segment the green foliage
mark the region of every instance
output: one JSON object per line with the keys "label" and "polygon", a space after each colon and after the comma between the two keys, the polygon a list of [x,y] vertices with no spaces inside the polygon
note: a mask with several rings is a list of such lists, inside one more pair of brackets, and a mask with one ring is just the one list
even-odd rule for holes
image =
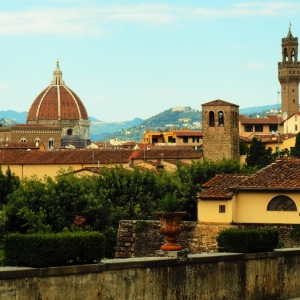
{"label": "green foliage", "polygon": [[300,241],[300,225],[295,225],[290,232],[289,235],[290,238],[295,241]]}
{"label": "green foliage", "polygon": [[292,148],[291,155],[292,156],[296,158],[300,158],[300,132],[298,133],[297,133],[296,137],[295,146],[296,147]]}
{"label": "green foliage", "polygon": [[247,154],[246,161],[247,167],[258,167],[259,169],[264,167],[272,162],[276,160],[276,154],[274,155],[272,154],[272,150],[270,147],[266,150],[264,143],[260,140],[255,137],[252,139],[252,143],[249,149]]}
{"label": "green foliage", "polygon": [[1,166],[0,167],[0,205],[2,204],[6,204],[7,202],[7,196],[15,190],[20,184],[20,180],[12,174],[10,168],[8,167],[5,174],[3,174]]}
{"label": "green foliage", "polygon": [[[61,172],[55,180],[49,177],[38,179],[36,177],[24,179],[7,197],[7,203],[0,211],[0,233],[4,234],[6,232],[33,233],[93,231],[103,232],[107,240],[105,253],[105,257],[113,257],[114,249],[116,245],[117,230],[120,220],[152,220],[156,218],[156,213],[159,209],[159,200],[169,194],[176,192],[176,197],[181,206],[180,210],[187,211],[186,220],[197,220],[197,193],[201,190],[201,185],[216,175],[216,174],[250,172],[250,168],[241,167],[238,162],[224,159],[218,162],[209,161],[195,162],[190,165],[178,164],[177,170],[171,173],[164,170],[158,171],[135,169],[129,171],[121,167],[109,168],[103,168],[101,174],[93,176],[76,177],[73,173],[68,174]],[[80,227],[75,221],[76,216],[80,216],[84,221],[84,226]]]}
{"label": "green foliage", "polygon": [[180,210],[180,204],[181,204],[176,195],[176,192],[171,193],[167,193],[159,202],[159,210],[165,212],[175,212]]}
{"label": "green foliage", "polygon": [[52,234],[11,234],[4,237],[4,242],[5,264],[12,266],[43,267],[61,266],[62,265],[88,263],[93,263],[104,257],[105,245],[105,239],[104,235],[98,232],[83,232],[73,233],[65,232],[67,233]]}
{"label": "green foliage", "polygon": [[248,147],[247,143],[243,142],[241,142],[240,145],[240,155],[246,155],[248,151]]}
{"label": "green foliage", "polygon": [[266,252],[273,251],[279,242],[279,235],[277,230],[273,229],[225,229],[220,232],[217,237],[218,249],[221,252],[234,252],[243,253]]}

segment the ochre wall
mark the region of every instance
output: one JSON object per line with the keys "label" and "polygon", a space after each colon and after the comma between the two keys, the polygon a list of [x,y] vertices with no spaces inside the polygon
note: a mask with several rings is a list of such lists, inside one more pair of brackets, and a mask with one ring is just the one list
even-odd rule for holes
{"label": "ochre wall", "polygon": [[[262,222],[270,224],[299,224],[300,222],[299,210],[300,210],[300,193],[282,192],[275,193],[273,192],[265,192],[260,191],[256,192],[250,192],[236,193],[236,213],[233,217],[233,223],[260,223]],[[267,211],[267,207],[272,198],[279,195],[284,195],[290,197],[295,203],[297,207],[298,211]]]}
{"label": "ochre wall", "polygon": [[[28,165],[9,165],[9,166],[13,174],[21,179],[26,177],[30,178],[33,176],[37,176],[37,177],[42,179],[45,175],[52,177],[58,176],[58,172],[60,172],[63,170],[67,173],[71,167],[74,171],[82,169],[88,167],[96,167],[99,165],[95,164],[75,164],[71,165],[61,164],[35,164],[37,165],[32,164]],[[121,165],[119,164],[109,164],[104,166],[109,168],[117,166]],[[2,170],[4,174],[7,169],[8,165],[2,165]],[[128,167],[128,163],[123,166],[126,168]],[[99,166],[103,167],[104,165],[102,164]]]}

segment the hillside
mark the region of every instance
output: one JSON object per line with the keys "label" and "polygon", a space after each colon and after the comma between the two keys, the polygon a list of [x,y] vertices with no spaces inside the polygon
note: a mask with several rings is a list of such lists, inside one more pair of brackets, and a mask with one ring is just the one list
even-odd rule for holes
{"label": "hillside", "polygon": [[128,140],[138,142],[140,142],[143,136],[146,129],[150,131],[170,131],[173,127],[177,129],[184,128],[188,128],[197,130],[201,130],[201,112],[190,107],[182,107],[178,108],[172,108],[152,117],[133,126],[114,132],[106,136],[98,141],[108,141],[112,138],[116,138],[119,140]]}
{"label": "hillside", "polygon": [[[175,129],[184,128],[188,128],[197,130],[201,130],[202,116],[201,111],[193,109],[190,107],[178,107],[174,108],[171,108],[145,120],[138,118],[129,121],[111,122],[113,123],[103,122],[94,117],[89,116],[91,123],[91,141],[108,141],[112,138],[116,138],[123,141],[128,140],[140,142],[146,129],[152,131],[171,130],[173,126]],[[10,126],[17,123],[24,124],[26,121],[27,112],[18,112],[11,110],[0,111],[0,123],[4,126]],[[240,109],[240,114],[254,117],[258,115],[262,116],[266,114],[273,113],[278,110],[278,104],[274,104],[272,105],[246,108]]]}

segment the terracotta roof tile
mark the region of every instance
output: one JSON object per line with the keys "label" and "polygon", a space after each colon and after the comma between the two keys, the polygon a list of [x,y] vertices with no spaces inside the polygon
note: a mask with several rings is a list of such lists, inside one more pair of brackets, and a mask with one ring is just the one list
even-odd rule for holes
{"label": "terracotta roof tile", "polygon": [[251,188],[252,189],[256,188],[257,189],[300,189],[300,159],[288,158],[283,158],[277,160],[249,177],[249,178],[237,187],[239,189]]}
{"label": "terracotta roof tile", "polygon": [[215,100],[202,104],[202,106],[226,106],[230,105],[232,106],[239,107],[238,105],[228,102],[227,102],[223,100],[218,99],[216,100]]}
{"label": "terracotta roof tile", "polygon": [[213,178],[201,186],[206,189],[203,192],[199,193],[197,197],[201,199],[231,199],[235,190],[243,191],[244,190],[248,191],[249,190],[289,190],[300,191],[300,159],[290,158],[283,158],[277,160],[264,168],[251,175],[237,175],[225,174],[217,175]]}
{"label": "terracotta roof tile", "polygon": [[278,124],[278,122],[281,123],[282,121],[281,117],[275,116],[266,116],[262,118],[247,118],[243,115],[240,115],[239,118],[239,120],[242,125],[249,124],[254,124],[267,125],[271,125]]}
{"label": "terracotta roof tile", "polygon": [[198,198],[203,199],[231,199],[233,195],[233,188],[237,186],[243,181],[249,177],[247,175],[227,174],[219,174],[204,184],[203,183],[202,188],[207,188],[202,192],[198,194]]}

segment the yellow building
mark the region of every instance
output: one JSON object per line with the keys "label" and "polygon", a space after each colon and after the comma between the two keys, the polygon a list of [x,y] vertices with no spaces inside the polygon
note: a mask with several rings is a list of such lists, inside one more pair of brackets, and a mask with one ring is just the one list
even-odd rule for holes
{"label": "yellow building", "polygon": [[198,149],[202,148],[203,131],[195,131],[187,129],[183,129],[179,130],[172,129],[171,131],[164,131],[158,132],[150,131],[146,130],[144,137],[142,139],[142,144],[150,144],[176,146],[193,146]]}
{"label": "yellow building", "polygon": [[154,147],[154,149],[132,149],[127,150],[123,149],[118,150],[88,149],[84,150],[74,149],[54,151],[32,151],[40,148],[37,146],[26,144],[27,148],[18,149],[16,144],[14,150],[11,145],[0,147],[0,164],[4,173],[9,167],[14,175],[20,178],[30,178],[33,176],[40,178],[47,176],[55,177],[62,172],[70,172],[71,168],[77,175],[82,174],[88,174],[92,175],[98,173],[98,169],[105,167],[112,168],[112,167],[121,166],[126,169],[132,170],[134,166],[148,169],[158,169],[162,168],[168,171],[171,171],[177,168],[177,163],[190,164],[194,161],[200,161],[202,157],[202,152],[192,148],[180,149],[168,149],[168,147],[163,149]]}
{"label": "yellow building", "polygon": [[278,132],[278,131],[282,133],[283,131],[282,119],[278,116],[266,116],[262,118],[250,118],[243,116],[245,115],[240,115],[239,118],[239,132],[240,136],[247,137],[254,134],[269,134]]}
{"label": "yellow building", "polygon": [[217,175],[202,186],[204,190],[198,194],[198,221],[208,223],[243,223],[286,224],[296,224],[300,223],[300,181],[299,177],[300,159],[285,158],[280,159],[264,168],[252,175],[241,175],[225,174]]}

